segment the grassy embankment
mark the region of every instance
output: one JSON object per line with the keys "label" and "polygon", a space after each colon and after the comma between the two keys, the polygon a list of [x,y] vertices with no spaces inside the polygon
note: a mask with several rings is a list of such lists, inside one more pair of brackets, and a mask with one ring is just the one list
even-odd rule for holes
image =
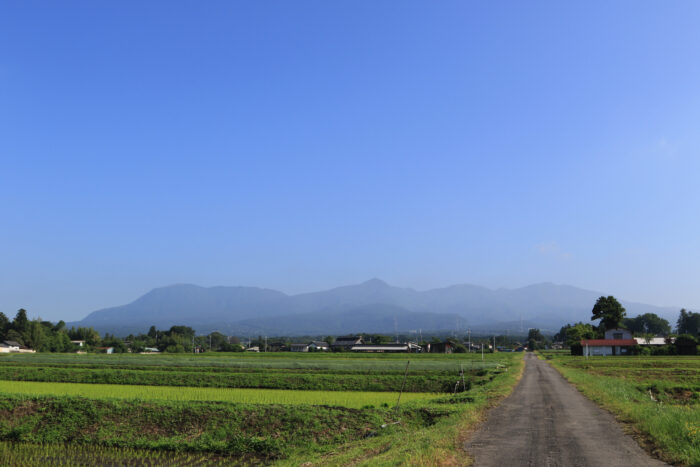
{"label": "grassy embankment", "polygon": [[[123,366],[125,370],[156,368],[173,374],[180,385],[198,381],[190,367],[205,369],[221,364],[227,377],[235,377],[243,366],[253,373],[260,370],[301,371],[341,380],[362,374],[369,379],[388,373],[393,376],[411,359],[415,377],[449,376],[454,383],[460,365],[467,367],[468,390],[453,396],[436,394],[404,393],[399,411],[393,411],[396,394],[359,391],[277,391],[153,386],[144,388],[132,385],[62,384],[2,382],[0,389],[0,440],[24,443],[1,446],[19,459],[35,459],[39,456],[61,458],[64,449],[79,455],[80,446],[99,447],[105,459],[123,455],[129,460],[129,449],[199,453],[210,461],[218,456],[226,463],[238,462],[298,464],[308,460],[319,465],[417,463],[421,464],[464,463],[459,435],[479,418],[485,407],[510,390],[521,366],[522,354],[497,354],[489,356],[483,364],[474,356],[368,356],[364,358],[300,356],[273,359],[263,357],[178,359],[171,357],[105,359],[48,357],[0,359],[0,366],[24,377],[38,366],[47,366],[42,378],[61,378],[91,366]],[[171,401],[165,394],[190,394],[190,401],[178,395]],[[88,398],[67,395],[76,388]],[[109,447],[126,448],[124,452],[110,452]],[[226,401],[217,403],[215,393]]]}
{"label": "grassy embankment", "polygon": [[541,352],[542,357],[547,358],[563,376],[589,398],[612,413],[632,430],[645,448],[670,463],[685,465],[700,465],[700,357],[665,356],[661,357],[642,356],[604,357],[593,357],[589,359],[551,352]]}

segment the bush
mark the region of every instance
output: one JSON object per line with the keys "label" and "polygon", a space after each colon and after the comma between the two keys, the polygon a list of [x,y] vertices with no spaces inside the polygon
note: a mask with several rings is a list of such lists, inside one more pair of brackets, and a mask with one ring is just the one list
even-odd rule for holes
{"label": "bush", "polygon": [[680,355],[697,355],[697,345],[698,343],[694,336],[687,334],[682,334],[677,337],[674,345],[679,356]]}
{"label": "bush", "polygon": [[665,346],[656,346],[649,348],[651,352],[651,355],[655,355],[654,356],[658,355],[662,356],[667,355],[671,355],[675,354],[675,348],[671,346],[667,345],[663,345]]}

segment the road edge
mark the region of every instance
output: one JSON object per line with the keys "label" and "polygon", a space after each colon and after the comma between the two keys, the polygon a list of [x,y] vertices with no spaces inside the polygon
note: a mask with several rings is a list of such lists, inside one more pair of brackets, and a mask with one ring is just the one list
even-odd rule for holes
{"label": "road edge", "polygon": [[528,353],[523,351],[522,363],[515,378],[515,382],[511,386],[508,391],[493,398],[489,399],[487,403],[476,416],[478,420],[458,432],[458,444],[466,457],[466,465],[471,467],[474,463],[474,458],[466,447],[474,434],[478,431],[488,418],[488,414],[502,403],[506,399],[511,396],[515,389],[521,382],[526,366],[525,357]]}

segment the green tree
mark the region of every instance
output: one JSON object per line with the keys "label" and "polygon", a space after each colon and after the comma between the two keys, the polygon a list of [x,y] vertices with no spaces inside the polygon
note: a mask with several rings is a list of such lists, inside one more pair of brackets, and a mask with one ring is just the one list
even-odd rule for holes
{"label": "green tree", "polygon": [[535,328],[531,328],[528,332],[528,340],[533,340],[537,342],[541,342],[544,341],[544,336],[542,335],[540,330]]}
{"label": "green tree", "polygon": [[35,350],[39,351],[43,350],[42,345],[44,344],[44,340],[45,336],[43,327],[39,321],[30,321],[27,326],[27,331],[22,333],[24,340],[25,345]]}
{"label": "green tree", "polygon": [[689,334],[697,337],[700,332],[700,313],[696,313],[685,309],[681,309],[677,323],[677,334]]}
{"label": "green tree", "polygon": [[576,344],[579,344],[582,339],[594,339],[599,337],[598,333],[592,325],[588,323],[582,323],[580,322],[573,325],[568,324],[561,328],[560,332],[554,338],[564,342],[567,347],[570,347]]}
{"label": "green tree", "polygon": [[0,338],[4,338],[6,333],[10,328],[10,324],[11,324],[8,318],[4,313],[0,312]]}
{"label": "green tree", "polygon": [[592,310],[592,314],[591,321],[600,320],[600,327],[604,330],[613,329],[619,327],[626,314],[625,308],[612,296],[605,297],[601,296],[596,302]]}
{"label": "green tree", "polygon": [[22,309],[19,309],[12,323],[12,328],[19,333],[23,334],[28,331],[29,323],[27,316],[26,310]]}
{"label": "green tree", "polygon": [[671,331],[670,323],[666,320],[653,313],[647,313],[633,318],[626,318],[622,320],[622,325],[635,335],[649,334],[654,335],[668,335]]}
{"label": "green tree", "polygon": [[674,344],[679,355],[697,355],[697,345],[698,343],[695,337],[689,334],[682,334],[677,336]]}
{"label": "green tree", "polygon": [[209,334],[209,342],[207,342],[207,348],[211,347],[211,350],[218,351],[228,341],[227,337],[220,332],[216,331]]}
{"label": "green tree", "polygon": [[65,326],[66,326],[65,322],[62,320],[60,320],[54,327],[53,325],[52,331],[57,333],[65,330]]}

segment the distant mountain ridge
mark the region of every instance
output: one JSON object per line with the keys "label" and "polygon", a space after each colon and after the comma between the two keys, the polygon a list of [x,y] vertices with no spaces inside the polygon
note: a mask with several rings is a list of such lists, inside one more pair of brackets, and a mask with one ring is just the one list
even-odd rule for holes
{"label": "distant mountain ridge", "polygon": [[[152,324],[162,329],[175,325],[188,325],[200,332],[218,331],[238,335],[309,335],[372,332],[393,333],[413,330],[436,331],[456,330],[462,332],[467,329],[517,332],[520,326],[556,330],[564,324],[576,321],[589,321],[592,307],[598,297],[606,294],[577,288],[572,286],[543,283],[515,289],[490,289],[474,285],[464,284],[423,291],[391,286],[377,278],[359,284],[339,287],[319,292],[289,295],[274,290],[254,287],[204,287],[188,284],[180,284],[154,289],[128,304],[92,312],[82,320],[67,324],[78,326],[90,326],[100,331],[123,335],[146,331]],[[622,300],[630,316],[652,312],[674,323],[678,313],[676,308],[651,306]]]}

